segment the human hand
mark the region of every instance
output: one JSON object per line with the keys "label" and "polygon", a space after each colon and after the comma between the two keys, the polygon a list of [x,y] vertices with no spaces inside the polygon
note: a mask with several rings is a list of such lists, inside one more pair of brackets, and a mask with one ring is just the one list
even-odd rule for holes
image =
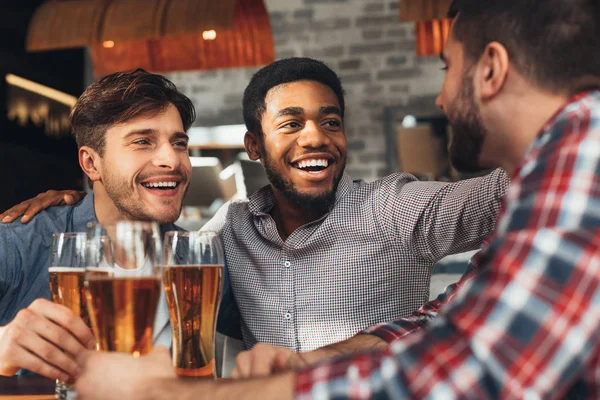
{"label": "human hand", "polygon": [[85,350],[95,348],[95,341],[90,329],[80,317],[67,308],[44,299],[37,299],[27,308],[20,310],[14,319],[7,325],[0,329],[0,375],[14,375],[19,369],[23,368],[47,377],[65,381],[76,374],[77,368],[75,357]]}
{"label": "human hand", "polygon": [[67,205],[75,204],[85,197],[86,193],[81,191],[69,190],[60,191],[50,190],[39,194],[35,197],[24,201],[14,206],[0,214],[0,221],[3,223],[10,223],[22,215],[21,222],[26,223],[30,221],[32,217],[39,213],[39,212],[52,206]]}
{"label": "human hand", "polygon": [[262,377],[270,375],[274,373],[292,369],[300,368],[308,365],[309,360],[306,353],[297,353],[285,348],[259,343],[250,350],[242,352],[236,357],[236,365],[232,372],[232,378],[237,379],[255,377]]}
{"label": "human hand", "polygon": [[75,385],[75,389],[80,400],[120,399],[122,400],[152,398],[156,397],[149,392],[153,386],[165,389],[166,385],[158,385],[159,382],[166,382],[176,378],[172,364],[169,350],[164,347],[158,346],[148,355],[136,358],[129,354],[86,351],[78,357],[77,361],[79,372]]}

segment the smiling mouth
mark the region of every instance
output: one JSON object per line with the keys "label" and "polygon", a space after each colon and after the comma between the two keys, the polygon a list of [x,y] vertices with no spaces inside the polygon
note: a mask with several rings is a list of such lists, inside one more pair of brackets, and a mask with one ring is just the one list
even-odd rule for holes
{"label": "smiling mouth", "polygon": [[310,160],[303,160],[299,162],[292,164],[293,167],[302,171],[311,172],[315,173],[320,172],[328,168],[332,163],[330,160],[324,159],[312,159]]}
{"label": "smiling mouth", "polygon": [[177,188],[181,182],[165,181],[163,182],[141,183],[141,185],[148,189],[161,190],[171,190]]}

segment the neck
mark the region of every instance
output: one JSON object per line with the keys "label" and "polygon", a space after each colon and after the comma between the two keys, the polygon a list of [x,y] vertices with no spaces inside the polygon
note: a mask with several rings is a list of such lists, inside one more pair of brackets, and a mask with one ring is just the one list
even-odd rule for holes
{"label": "neck", "polygon": [[102,184],[98,182],[93,182],[94,200],[94,209],[97,221],[102,224],[109,224],[123,220],[131,220],[132,218],[119,210],[110,197]]}
{"label": "neck", "polygon": [[524,154],[544,126],[569,99],[569,95],[559,95],[532,89],[530,86],[517,92],[505,102],[508,106],[498,112],[497,117],[491,124],[502,133],[496,136],[503,143],[489,143],[497,149],[498,159],[493,163],[502,167],[511,175],[520,164]]}
{"label": "neck", "polygon": [[276,223],[278,232],[284,242],[297,228],[314,221],[322,217],[327,212],[317,212],[307,209],[298,207],[290,202],[284,194],[273,188],[273,192],[275,199],[275,206],[272,215]]}

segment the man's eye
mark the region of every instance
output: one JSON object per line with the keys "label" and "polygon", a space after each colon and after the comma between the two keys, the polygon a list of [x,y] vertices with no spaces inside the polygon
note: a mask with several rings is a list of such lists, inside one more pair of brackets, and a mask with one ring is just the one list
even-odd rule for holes
{"label": "man's eye", "polygon": [[445,66],[439,69],[443,70],[441,71],[448,71],[448,66]]}
{"label": "man's eye", "polygon": [[133,142],[134,144],[143,145],[149,145],[150,143],[150,141],[146,139],[140,139],[138,140],[137,140]]}
{"label": "man's eye", "polygon": [[324,125],[327,125],[329,127],[337,127],[341,126],[341,123],[339,121],[335,120],[325,121]]}
{"label": "man's eye", "polygon": [[175,143],[174,141],[174,146],[182,147],[187,148],[188,144],[188,142],[186,141],[176,141]]}
{"label": "man's eye", "polygon": [[282,126],[283,128],[287,128],[296,129],[302,126],[297,122],[292,121]]}

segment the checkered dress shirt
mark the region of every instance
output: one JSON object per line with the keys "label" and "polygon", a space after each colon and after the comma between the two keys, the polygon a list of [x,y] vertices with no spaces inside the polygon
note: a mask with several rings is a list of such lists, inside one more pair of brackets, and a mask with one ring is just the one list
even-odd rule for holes
{"label": "checkered dress shirt", "polygon": [[320,219],[299,228],[283,242],[270,214],[274,206],[273,192],[269,186],[260,190],[248,200],[233,202],[223,209],[203,229],[220,231],[224,242],[226,261],[233,293],[241,314],[242,336],[248,348],[259,342],[282,346],[297,351],[307,351],[348,338],[365,328],[401,315],[408,315],[428,299],[431,270],[435,262],[448,254],[479,248],[483,239],[494,227],[501,197],[506,193],[508,178],[504,171],[496,170],[488,176],[454,183],[418,182],[412,175],[397,173],[372,183],[352,180],[345,174],[339,185],[333,210]]}
{"label": "checkered dress shirt", "polygon": [[525,155],[513,179],[496,229],[459,283],[409,317],[366,330],[392,343],[384,352],[357,355],[305,370],[298,374],[296,382],[297,399],[433,398],[438,399],[556,399],[600,399],[600,91],[577,95],[547,123]]}

